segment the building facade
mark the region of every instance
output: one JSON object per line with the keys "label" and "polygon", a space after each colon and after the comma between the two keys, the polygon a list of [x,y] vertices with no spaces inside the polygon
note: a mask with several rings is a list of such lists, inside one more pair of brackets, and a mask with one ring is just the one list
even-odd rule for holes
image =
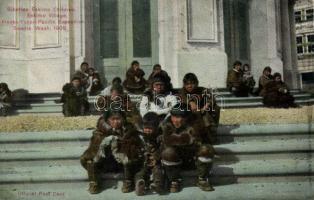
{"label": "building facade", "polygon": [[299,70],[302,86],[305,88],[310,87],[314,85],[314,0],[298,0],[295,5],[295,12],[296,34],[297,49],[298,65],[298,72]]}
{"label": "building facade", "polygon": [[[274,72],[283,73],[285,80],[291,88],[300,88],[300,83],[298,73],[294,22],[294,0],[2,0],[0,4],[0,82],[7,82],[12,89],[22,88],[34,93],[60,92],[63,84],[69,81],[71,74],[80,67],[81,61],[87,61],[99,71],[108,82],[115,76],[123,77],[132,60],[138,60],[148,77],[153,65],[159,62],[169,74],[175,87],[181,86],[184,73],[193,72],[199,77],[201,85],[209,87],[226,87],[227,70],[232,67],[232,63],[236,60],[251,64],[253,74],[257,80],[264,67],[268,66],[272,67]],[[39,20],[44,20],[42,27],[38,27]],[[37,22],[27,23],[27,19]],[[32,27],[22,27],[30,23]],[[15,25],[21,28],[11,28]],[[8,9],[12,7],[17,9]]]}

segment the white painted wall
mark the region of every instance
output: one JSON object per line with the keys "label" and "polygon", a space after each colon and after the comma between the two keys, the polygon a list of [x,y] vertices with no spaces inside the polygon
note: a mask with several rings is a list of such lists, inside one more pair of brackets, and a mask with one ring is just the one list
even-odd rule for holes
{"label": "white painted wall", "polygon": [[[158,1],[159,29],[160,38],[159,39],[159,55],[160,63],[172,77],[174,87],[181,87],[184,74],[190,72],[194,72],[198,77],[201,85],[208,87],[225,87],[227,71],[227,57],[224,51],[224,41],[222,4],[221,0],[216,1],[212,0],[208,1],[199,0],[193,1],[192,9],[194,5],[197,8],[206,7],[209,9],[216,3],[216,16],[212,13],[200,13],[208,16],[208,20],[191,15],[192,17],[192,23],[201,24],[213,22],[213,24],[208,24],[209,26],[216,27],[214,34],[216,34],[217,42],[211,41],[206,41],[206,39],[211,38],[213,33],[210,28],[205,28],[197,27],[195,31],[210,31],[208,32],[195,32],[194,35],[199,36],[210,36],[202,41],[194,42],[188,41],[188,23],[187,1],[175,0],[170,1],[164,0]],[[205,12],[201,8],[194,12]],[[215,17],[214,21],[209,17]]]}
{"label": "white painted wall", "polygon": [[277,38],[281,38],[281,36],[277,37],[276,27],[281,25],[276,23],[276,11],[275,0],[251,0],[250,3],[250,8],[249,12],[250,20],[250,38],[251,60],[252,72],[257,81],[263,70],[265,66],[270,66],[273,70],[275,72],[283,73],[283,65],[280,53],[277,51],[281,49],[276,45],[278,45]]}
{"label": "white painted wall", "polygon": [[[67,30],[57,31],[53,30],[52,24],[50,27],[52,29],[48,31],[38,31],[28,30],[14,31],[11,24],[5,27],[1,25],[0,30],[0,81],[8,83],[11,90],[19,89],[24,89],[34,93],[60,92],[64,83],[69,81],[70,73],[70,57],[73,68],[81,62],[83,57],[83,28],[82,24],[75,24],[73,25],[66,24]],[[20,0],[5,0],[0,2],[1,11],[0,16],[1,19],[29,19],[26,12],[10,12],[6,11],[7,6],[13,6],[23,8],[28,8],[31,10],[34,5],[38,7],[62,7],[66,8],[71,7],[75,8],[75,12],[73,12],[72,16],[68,13],[66,18],[62,20],[76,19],[80,19],[83,5],[81,0],[76,1],[70,0],[32,0],[28,1]],[[48,17],[40,19],[46,20],[49,19]],[[7,38],[11,38],[11,41],[8,42]]]}
{"label": "white painted wall", "polygon": [[[174,87],[181,87],[184,74],[192,71],[199,77],[200,85],[208,87],[225,87],[227,72],[227,56],[224,49],[224,33],[222,0],[158,0],[158,56],[159,62],[172,78]],[[85,23],[68,25],[68,31],[55,32],[35,34],[31,31],[24,31],[16,32],[8,29],[4,26],[0,26],[0,82],[7,82],[12,90],[22,88],[34,93],[47,92],[60,92],[63,84],[69,81],[70,75],[74,70],[78,69],[85,56]],[[251,63],[254,76],[258,78],[264,67],[269,65],[276,72],[283,72],[283,67],[279,44],[277,40],[281,38],[275,27],[280,25],[276,20],[276,11],[275,0],[250,0],[250,35]],[[22,7],[31,8],[36,1],[42,4],[60,3],[64,7],[73,7],[76,11],[67,17],[71,19],[84,20],[84,0],[1,0],[0,5],[0,18],[7,17],[23,19],[23,14],[18,15],[4,12],[6,5],[16,4]],[[35,39],[41,42],[40,48],[34,48]],[[195,13],[189,14],[188,9]],[[98,27],[93,27],[96,32]]]}

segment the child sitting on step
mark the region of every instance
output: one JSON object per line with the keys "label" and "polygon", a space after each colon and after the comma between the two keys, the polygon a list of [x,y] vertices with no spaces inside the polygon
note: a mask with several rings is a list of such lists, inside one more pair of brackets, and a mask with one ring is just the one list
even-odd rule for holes
{"label": "child sitting on step", "polygon": [[11,101],[12,94],[8,87],[9,86],[5,83],[0,83],[0,116],[5,116],[7,115],[12,102]]}

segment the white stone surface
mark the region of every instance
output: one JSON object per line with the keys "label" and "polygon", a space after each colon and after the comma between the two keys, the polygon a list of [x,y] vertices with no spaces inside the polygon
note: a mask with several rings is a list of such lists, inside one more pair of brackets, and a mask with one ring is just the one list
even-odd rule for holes
{"label": "white stone surface", "polygon": [[0,194],[5,200],[9,199],[12,200],[35,200],[58,199],[70,200],[74,199],[81,200],[91,199],[98,200],[108,199],[113,200],[132,200],[136,199],[149,200],[167,200],[171,199],[176,200],[188,200],[192,199],[211,200],[237,200],[242,199],[259,200],[263,199],[272,200],[309,200],[314,198],[313,190],[314,191],[313,185],[310,179],[303,181],[288,182],[290,180],[277,182],[275,180],[272,182],[250,183],[238,184],[230,184],[215,186],[215,192],[204,192],[194,186],[185,187],[182,192],[164,195],[151,194],[141,197],[136,196],[134,192],[125,194],[121,193],[121,189],[122,183],[120,182],[117,189],[111,187],[116,184],[107,185],[104,191],[96,195],[92,195],[88,193],[88,183],[86,182],[49,183],[33,184],[13,184],[3,185]]}
{"label": "white stone surface", "polygon": [[[212,20],[219,27],[218,34],[218,42],[213,42],[209,43],[208,41],[196,42],[189,42],[188,40],[187,7],[186,2],[178,0],[172,1],[167,1],[163,0],[158,2],[159,20],[159,30],[160,34],[159,45],[159,52],[160,62],[169,73],[172,78],[174,87],[181,87],[184,74],[189,72],[193,72],[199,77],[200,85],[215,87],[225,87],[226,76],[227,72],[227,57],[224,51],[223,30],[222,6],[221,1],[217,1],[217,15],[218,21]],[[198,29],[194,31],[201,31],[200,35],[212,34],[201,32],[207,29]],[[199,19],[197,18],[192,21],[197,24]]]}
{"label": "white stone surface", "polygon": [[[0,44],[0,81],[8,83],[10,90],[23,89],[33,93],[39,93],[60,92],[63,84],[69,81],[71,68],[70,65],[72,65],[72,71],[74,71],[75,66],[79,66],[79,64],[82,60],[84,51],[82,40],[83,42],[82,24],[77,23],[71,24],[65,24],[66,30],[55,31],[53,25],[50,25],[50,30],[43,31],[27,30],[23,30],[19,31],[19,36],[16,42],[16,48],[7,48]],[[6,9],[7,6],[14,6],[17,8],[26,8],[30,10],[36,5],[39,8],[47,7],[53,9],[54,7],[59,8],[67,8],[72,7],[76,10],[73,12],[66,12],[66,17],[52,19],[70,20],[74,18],[79,20],[82,14],[82,1],[71,1],[66,0],[42,1],[14,1],[0,1],[1,9]],[[18,20],[33,20],[36,19],[27,17],[27,13],[35,13],[33,12],[8,12],[12,15],[15,13]],[[13,35],[12,31],[0,31],[2,34],[0,38],[3,44],[2,39]],[[2,12],[0,15],[0,19],[14,19],[8,13]],[[49,12],[43,12],[46,16],[37,19],[40,20],[50,20]],[[34,25],[27,25],[33,28]],[[11,24],[9,28],[14,28]]]}
{"label": "white stone surface", "polygon": [[[99,15],[99,1],[69,0],[46,1],[52,5],[60,3],[59,6],[75,8],[75,12],[68,14],[64,20],[87,20],[86,22],[67,25],[67,31],[52,31],[48,32],[20,31],[16,32],[8,31],[6,26],[0,27],[0,82],[7,82],[12,90],[23,88],[33,93],[48,92],[60,92],[63,84],[69,80],[71,74],[80,67],[80,63],[84,60],[92,61],[102,74],[111,79],[117,71],[105,66],[99,55],[100,44]],[[174,87],[181,87],[184,73],[193,72],[200,77],[200,85],[215,87],[225,87],[228,64],[224,44],[224,25],[222,0],[212,1],[199,0],[193,3],[194,7],[194,14],[199,11],[202,3],[210,12],[204,19],[199,16],[206,16],[206,12],[200,12],[198,16],[191,13],[188,18],[189,10],[187,6],[187,1],[179,0],[159,0],[153,2],[152,27],[156,27],[152,37],[152,58],[146,63],[139,58],[143,65],[146,72],[150,71],[150,65],[159,62],[172,78]],[[249,5],[250,59],[254,76],[258,79],[264,67],[269,65],[276,72],[284,72],[283,60],[281,53],[280,32],[278,28],[283,23],[287,23],[284,19],[278,20],[279,10],[274,0],[251,0]],[[1,2],[1,11],[5,10],[6,4],[29,8],[33,5],[35,1],[6,0]],[[1,12],[0,17],[4,16],[21,19],[25,19],[25,13],[21,12],[17,15],[13,13]],[[192,39],[204,39],[196,42],[188,38],[188,27],[193,27]],[[117,68],[123,78],[122,68],[126,70],[126,64]],[[93,14],[84,9],[93,7]],[[45,1],[41,1],[41,6],[45,5]],[[207,27],[202,27],[202,24],[207,24]],[[86,39],[84,33],[89,34]]]}
{"label": "white stone surface", "polygon": [[264,67],[269,66],[273,69],[273,72],[283,73],[283,64],[281,58],[277,55],[278,44],[276,40],[277,38],[276,26],[280,26],[280,24],[276,24],[276,19],[275,1],[263,0],[253,0],[250,4],[250,39],[251,43],[250,47],[251,51],[251,59],[252,73],[257,81],[260,75],[261,77]]}

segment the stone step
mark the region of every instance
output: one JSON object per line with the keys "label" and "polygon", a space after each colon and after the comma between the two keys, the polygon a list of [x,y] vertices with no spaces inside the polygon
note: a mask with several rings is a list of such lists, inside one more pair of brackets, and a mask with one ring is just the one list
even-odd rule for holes
{"label": "stone step", "polygon": [[[263,98],[259,96],[243,97],[226,96],[225,96],[218,94],[218,96],[216,98],[218,102],[222,97],[225,101],[232,102],[244,102],[261,101],[263,100]],[[312,97],[312,95],[308,93],[300,93],[298,94],[294,94],[295,99],[306,99]]]}
{"label": "stone step", "polygon": [[266,135],[268,136],[286,134],[299,134],[314,133],[314,123],[310,123],[286,124],[274,124],[268,123],[270,124],[251,124],[229,125],[225,125],[219,126],[218,130],[218,134],[221,135]]}
{"label": "stone step", "polygon": [[48,114],[46,113],[51,114],[62,114],[62,107],[60,106],[55,106],[51,107],[43,107],[31,108],[31,107],[28,109],[17,109],[13,111],[13,114]]}
{"label": "stone step", "polygon": [[13,143],[29,143],[52,142],[65,141],[63,142],[70,141],[88,141],[92,135],[92,130],[74,130],[72,131],[58,131],[36,132],[29,132],[7,133],[1,133],[0,142],[0,144]]}
{"label": "stone step", "polygon": [[152,193],[140,197],[136,196],[134,192],[128,193],[121,193],[122,182],[108,184],[105,183],[103,191],[96,195],[89,194],[87,190],[88,186],[88,182],[52,183],[40,183],[18,184],[7,184],[1,186],[0,195],[4,199],[28,199],[35,200],[58,199],[63,199],[68,200],[72,199],[83,200],[89,199],[100,200],[106,199],[115,200],[132,200],[136,199],[149,200],[167,200],[171,199],[178,200],[202,199],[203,200],[238,200],[242,199],[259,200],[310,200],[314,198],[314,187],[310,179],[306,180],[294,181],[293,182],[288,179],[283,181],[277,181],[276,179],[271,182],[251,183],[215,185],[215,192],[204,192],[194,186],[190,185],[183,188],[181,192],[164,195],[150,194]]}
{"label": "stone step", "polygon": [[[264,107],[264,104],[261,102],[241,102],[233,103],[225,102],[219,103],[218,101],[218,104],[220,107],[228,109],[229,108],[249,108],[260,107]],[[298,105],[313,105],[314,103],[314,98],[309,98],[311,99],[301,100],[303,99],[298,100],[300,99],[295,100],[295,103]]]}
{"label": "stone step", "polygon": [[[222,98],[224,99],[217,98],[217,103],[222,107],[241,106],[252,106],[254,105],[259,106],[263,106],[262,99],[260,98],[252,98],[240,99],[232,98],[234,99],[228,98]],[[62,107],[63,103],[56,103],[53,101],[45,101],[43,102],[28,102],[30,103],[24,102],[18,102],[14,104],[14,107],[20,110],[23,109],[34,109],[38,107],[51,108],[58,107]],[[296,103],[301,104],[308,102],[310,103],[314,101],[314,98],[306,97],[297,97],[295,101]],[[91,108],[95,107],[94,106],[94,101],[90,99],[89,103]]]}
{"label": "stone step", "polygon": [[[7,149],[3,150],[2,156],[5,153],[12,154],[0,159],[1,162],[18,162],[29,161],[36,162],[74,159],[78,160],[83,153],[86,148],[84,149],[81,145],[77,145],[69,150],[69,148],[60,148],[60,145],[54,143],[55,148],[54,149],[47,147],[47,151],[43,151],[39,152],[38,148],[18,149]],[[225,149],[219,149],[218,147],[216,154],[215,159],[226,163],[238,161],[243,160],[254,160],[258,158],[259,160],[263,160],[281,158],[305,159],[313,157],[313,150],[311,149],[297,150],[293,149],[287,150],[278,150],[278,148],[271,151],[254,151],[249,152],[244,150],[240,152],[232,152]],[[18,153],[22,154],[21,156],[17,156]],[[66,143],[66,145],[71,145],[71,143]],[[41,152],[45,155],[40,155]],[[81,146],[83,148],[77,148]]]}
{"label": "stone step", "polygon": [[[267,161],[265,160],[287,159],[291,159],[299,161],[300,160],[306,160],[312,158],[314,158],[314,152],[297,152],[295,153],[271,153],[273,154],[266,153],[262,153],[258,154],[258,156],[255,154],[237,154],[239,155],[228,154],[216,155],[214,159],[214,162],[221,164],[225,164],[226,165],[239,162],[242,161],[247,161],[262,160]],[[59,159],[52,159],[30,160],[12,160],[0,162],[0,168],[13,168],[19,166],[29,167],[36,166],[41,166],[60,165],[74,164],[79,162],[79,157],[77,158],[73,158],[65,159],[67,158]]]}
{"label": "stone step", "polygon": [[313,142],[314,142],[313,138],[308,138],[286,139],[273,139],[269,138],[271,139],[265,139],[261,141],[253,141],[235,142],[227,144],[222,144],[214,145],[217,154],[257,154],[255,155],[262,153],[278,153],[291,152],[289,153],[298,152],[311,152],[314,150],[313,147]]}
{"label": "stone step", "polygon": [[[35,97],[37,96],[33,96],[29,97],[15,98],[14,101],[17,105],[21,104],[42,103],[48,102],[51,104],[56,103],[54,102],[60,100],[61,96],[57,96],[53,97],[49,96]],[[234,102],[235,101],[240,101],[238,102],[245,101],[249,102],[252,101],[261,101],[263,97],[258,96],[242,97],[235,97],[230,94],[219,93],[215,94],[215,95],[218,101],[221,97],[222,98],[226,101]],[[308,98],[312,97],[312,95],[308,93],[295,93],[293,94],[296,99],[301,99]],[[141,95],[130,95],[130,99],[134,101],[139,100],[141,99]],[[94,102],[92,101],[96,100],[96,96],[88,96],[89,102]]]}
{"label": "stone step", "polygon": [[[270,139],[274,136],[292,136],[296,138],[300,135],[305,138],[307,138],[309,134],[314,134],[314,123],[310,124],[301,123],[299,124],[251,124],[229,125],[220,125],[218,129],[218,137],[242,137],[246,138],[259,136],[263,137],[266,136],[270,138]],[[42,142],[65,141],[87,141],[90,139],[93,130],[73,130],[71,131],[59,131],[37,132],[30,132],[8,133],[2,132],[0,139],[0,144],[13,143],[29,143]]]}
{"label": "stone step", "polygon": [[32,102],[53,102],[57,100],[60,100],[61,99],[61,95],[59,96],[50,96],[34,97],[27,97],[29,96],[24,97],[20,97],[14,98],[14,102],[18,103],[23,102],[29,102],[27,103]]}
{"label": "stone step", "polygon": [[[239,97],[235,97],[231,92],[227,91],[220,91],[212,93],[216,96],[220,96],[231,97],[237,98]],[[303,91],[292,90],[291,89],[290,94],[294,95],[301,94],[307,94],[307,92]],[[250,95],[248,96],[253,97],[254,97],[256,96]]]}
{"label": "stone step", "polygon": [[[280,140],[291,139],[310,139],[314,138],[314,135],[302,134],[298,134],[294,135],[290,134],[291,135],[279,135],[269,136],[272,137],[267,139],[264,135],[258,135],[248,136],[250,135],[244,136],[221,136],[217,137],[217,144],[231,143],[234,142],[240,142],[253,141],[251,142],[258,141],[268,141],[272,139]],[[8,143],[19,144],[23,143],[44,142],[48,143],[53,142],[61,142],[65,143],[67,141],[79,141],[83,142],[84,141],[88,141],[90,137],[79,137],[75,138],[66,138],[62,139],[54,138],[50,138],[46,139],[42,138],[38,138],[34,140],[26,138],[22,140],[18,141],[13,140],[9,139],[8,142],[2,142],[1,140],[0,144],[3,143],[3,144]]]}
{"label": "stone step", "polygon": [[[230,91],[226,88],[214,88],[213,91],[217,93],[230,93]],[[290,93],[299,93],[303,91],[299,89],[298,89],[292,89],[291,88]]]}
{"label": "stone step", "polygon": [[[20,104],[15,110],[14,108],[13,114],[39,114],[54,113],[59,114],[57,113],[62,113],[62,104],[57,104],[53,103],[49,104],[43,104],[35,104],[31,105],[27,104]],[[245,108],[262,107],[264,106],[262,102],[261,101],[257,102],[228,102],[224,101],[220,102],[218,100],[218,105],[224,109],[233,108]],[[313,105],[314,103],[314,98],[311,98],[307,99],[296,99],[295,103],[302,106],[303,105]],[[93,103],[90,103],[90,107],[92,112],[94,113],[96,111],[92,108],[94,108]]]}
{"label": "stone step", "polygon": [[280,141],[278,140],[302,139],[306,140],[307,139],[313,139],[314,137],[314,135],[312,134],[290,134],[286,135],[271,135],[268,137],[264,135],[222,135],[217,137],[216,140],[216,144],[227,144],[232,143],[251,142],[262,141],[266,142],[271,140],[275,140]]}
{"label": "stone step", "polygon": [[[86,150],[88,145],[88,141],[77,140],[77,141],[58,142],[42,143],[21,143],[17,145],[16,143],[2,144],[2,147],[0,151],[0,161],[42,160],[65,159],[78,159],[81,154]],[[222,144],[214,145],[215,150],[218,155],[227,155],[256,154],[254,155],[263,154],[280,153],[313,152],[314,138],[310,138],[284,139],[282,140],[272,139],[261,141],[253,141],[235,142],[228,144]]]}
{"label": "stone step", "polygon": [[[74,133],[66,131],[70,133],[68,135],[60,133],[61,134],[55,134],[51,135],[47,134],[47,136],[39,133],[36,138],[36,133],[29,133],[29,136],[27,135],[28,133],[22,134],[8,133],[11,135],[17,135],[14,137],[6,135],[2,135],[3,138],[0,139],[0,144],[25,144],[30,143],[28,144],[39,143],[47,143],[47,144],[55,142],[65,143],[68,142],[88,142],[91,136],[92,130],[90,130],[85,133],[81,134]],[[260,133],[244,134],[235,134],[231,135],[229,134],[224,134],[218,133],[217,140],[217,144],[229,143],[236,142],[241,142],[252,141],[250,142],[259,141],[265,141],[274,140],[299,139],[314,139],[314,134],[305,133],[301,133],[295,132],[296,133],[291,133],[267,134]],[[17,137],[20,136],[24,138],[18,139]],[[86,132],[84,131],[77,131],[80,132]]]}
{"label": "stone step", "polygon": [[[268,176],[272,175],[276,176],[285,175],[314,175],[314,158],[311,157],[307,159],[295,159],[287,158],[283,159],[281,158],[266,160],[243,160],[236,162],[232,162],[228,163],[224,162],[215,162],[212,171],[214,177],[219,176],[226,177],[230,176],[235,177],[239,176],[242,177],[253,177]],[[32,160],[27,164],[18,162],[11,166],[3,166],[0,162],[0,183],[35,182],[46,182],[69,181],[80,181],[87,180],[87,174],[84,168],[80,165],[79,160],[69,160],[65,161],[61,160],[61,161],[52,162],[48,165],[32,165]],[[105,179],[117,179],[121,180],[123,178],[122,173],[112,174],[114,173],[106,173],[101,176]],[[196,170],[192,171],[185,171],[182,175],[185,177],[196,177]]]}
{"label": "stone step", "polygon": [[61,103],[50,102],[36,103],[33,102],[28,104],[29,103],[25,103],[23,102],[21,103],[15,103],[14,106],[18,108],[28,108],[43,107],[62,107],[63,104]]}
{"label": "stone step", "polygon": [[[23,96],[30,98],[47,97],[61,97],[62,93],[29,93]],[[214,92],[212,93],[227,94],[231,94],[227,88],[216,88],[212,90]],[[289,91],[291,92],[289,93],[294,94],[298,93],[302,93],[305,92],[299,89],[293,89]],[[129,95],[134,96],[138,94],[135,94],[129,93]],[[174,88],[175,92],[179,91],[178,90],[178,88]]]}
{"label": "stone step", "polygon": [[[39,98],[41,97],[37,97],[27,98],[29,97],[23,98],[16,98],[14,99],[15,105],[23,104],[27,104],[28,105],[34,103],[45,103],[54,104],[58,104],[59,101],[60,103],[61,96],[59,97],[45,97]],[[89,102],[93,102],[96,98],[96,96],[89,96],[88,98]]]}

